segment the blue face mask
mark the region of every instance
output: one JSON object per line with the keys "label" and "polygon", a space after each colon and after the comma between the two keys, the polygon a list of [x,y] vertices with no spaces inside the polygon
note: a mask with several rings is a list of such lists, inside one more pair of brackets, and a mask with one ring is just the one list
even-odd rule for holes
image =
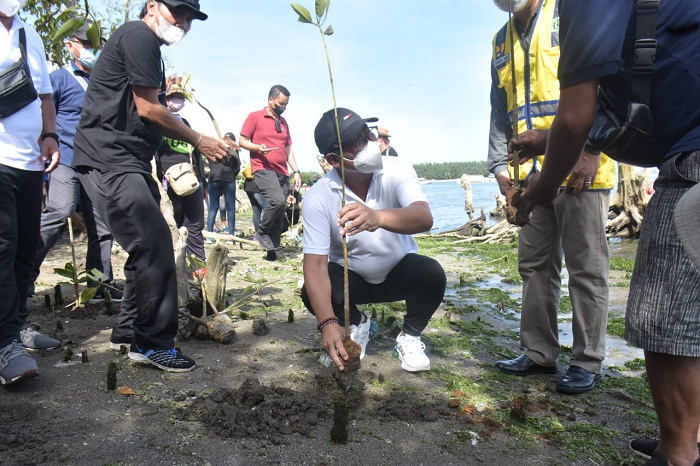
{"label": "blue face mask", "polygon": [[80,50],[80,57],[76,59],[85,66],[90,69],[94,68],[94,66],[102,50],[98,50],[97,54],[93,53],[93,49],[86,49],[84,48]]}

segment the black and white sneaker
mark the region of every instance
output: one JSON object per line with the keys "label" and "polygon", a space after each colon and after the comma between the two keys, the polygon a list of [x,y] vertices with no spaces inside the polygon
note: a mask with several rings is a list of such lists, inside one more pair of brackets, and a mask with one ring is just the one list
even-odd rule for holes
{"label": "black and white sneaker", "polygon": [[98,290],[94,297],[89,300],[89,304],[97,304],[105,302],[106,298],[105,294],[109,294],[112,302],[121,302],[123,297],[123,291],[116,289],[112,288],[109,286],[104,286]]}
{"label": "black and white sneaker", "polygon": [[142,349],[136,343],[132,343],[129,350],[128,357],[132,360],[143,363],[148,363],[162,370],[172,372],[185,372],[190,371],[196,367],[195,361],[185,356],[178,349]]}

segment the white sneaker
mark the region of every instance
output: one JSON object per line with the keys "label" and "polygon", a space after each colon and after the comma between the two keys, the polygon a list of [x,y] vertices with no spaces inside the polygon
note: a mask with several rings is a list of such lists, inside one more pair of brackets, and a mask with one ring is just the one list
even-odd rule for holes
{"label": "white sneaker", "polygon": [[370,339],[376,332],[377,328],[377,324],[371,320],[367,314],[361,313],[366,319],[364,323],[362,322],[358,325],[350,325],[350,339],[361,346],[361,352],[360,359],[364,358],[366,353],[366,347]]}
{"label": "white sneaker", "polygon": [[393,355],[402,361],[401,368],[409,372],[414,372],[430,370],[430,360],[425,354],[425,345],[421,340],[421,336],[409,336],[401,332],[396,339],[396,345],[393,351]]}

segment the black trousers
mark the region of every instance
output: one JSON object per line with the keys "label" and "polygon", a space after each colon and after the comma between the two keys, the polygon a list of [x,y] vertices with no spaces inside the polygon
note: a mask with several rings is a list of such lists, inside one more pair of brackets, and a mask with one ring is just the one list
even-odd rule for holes
{"label": "black trousers", "polygon": [[[201,187],[193,193],[187,196],[179,196],[169,187],[167,193],[172,203],[174,212],[174,218],[178,228],[183,226],[188,230],[188,235],[186,243],[187,255],[193,255],[200,260],[205,261],[204,237],[202,232],[204,228],[204,199],[203,195],[204,189]],[[231,220],[235,222],[235,218]]]}
{"label": "black trousers", "polygon": [[275,247],[279,247],[281,242],[282,225],[287,197],[290,191],[289,177],[275,172],[272,170],[259,170],[254,173],[256,185],[267,201],[267,206],[264,207],[258,228],[256,233],[269,236]]}
{"label": "black trousers", "polygon": [[[350,320],[351,325],[358,325],[361,320],[361,314],[357,307],[358,304],[370,304],[405,300],[407,309],[403,327],[404,333],[413,336],[419,336],[442,301],[446,286],[446,276],[442,267],[435,259],[412,253],[405,256],[380,284],[371,284],[355,273],[349,270]],[[329,261],[328,270],[332,288],[331,297],[333,310],[341,325],[344,325],[344,303],[343,266]],[[314,313],[309,300],[305,284],[301,291],[302,300],[309,312]]]}
{"label": "black trousers", "polygon": [[77,167],[78,178],[90,199],[117,241],[129,255],[124,270],[126,280],[120,314],[113,330],[112,339],[133,337],[133,341],[142,348],[155,349],[170,349],[174,347],[174,340],[177,330],[177,284],[172,239],[169,228],[159,209],[160,194],[156,182],[150,174],[103,171],[86,167]]}
{"label": "black trousers", "polygon": [[43,176],[42,171],[28,171],[7,166],[0,164],[0,348],[7,346],[14,340],[19,340],[20,323],[19,314],[20,303],[26,301],[26,294],[33,280],[32,267],[39,241]]}
{"label": "black trousers", "polygon": [[[41,215],[40,241],[34,262],[33,271],[34,283],[39,275],[42,263],[59,238],[66,228],[66,220],[76,209],[76,205],[80,196],[88,237],[87,254],[85,260],[86,271],[96,269],[103,273],[103,281],[109,283],[113,278],[111,263],[111,250],[113,243],[111,234],[99,215],[93,212],[91,203],[80,186],[74,168],[60,164],[51,172],[45,207]],[[20,303],[20,318],[25,319],[28,314],[26,310],[26,303]],[[88,286],[93,286],[97,284],[89,281]]]}

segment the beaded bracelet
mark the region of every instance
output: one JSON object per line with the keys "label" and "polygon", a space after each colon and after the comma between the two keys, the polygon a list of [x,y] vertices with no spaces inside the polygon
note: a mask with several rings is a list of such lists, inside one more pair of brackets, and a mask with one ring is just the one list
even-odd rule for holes
{"label": "beaded bracelet", "polygon": [[317,329],[320,333],[324,328],[332,323],[336,323],[337,324],[339,322],[337,317],[333,316],[323,320],[317,325]]}

